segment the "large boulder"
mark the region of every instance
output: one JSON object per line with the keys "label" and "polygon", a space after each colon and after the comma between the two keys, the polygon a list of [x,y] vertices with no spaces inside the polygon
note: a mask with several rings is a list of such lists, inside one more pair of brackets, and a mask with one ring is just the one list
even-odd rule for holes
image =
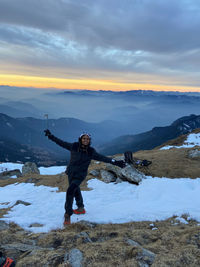
{"label": "large boulder", "polygon": [[131,165],[127,164],[128,165],[124,168],[120,168],[114,165],[110,164],[106,164],[106,170],[109,172],[113,173],[115,177],[120,178],[122,180],[137,184],[139,184],[142,180],[146,178],[144,174],[136,169]]}
{"label": "large boulder", "polygon": [[196,149],[192,150],[190,150],[188,154],[188,157],[194,159],[200,159],[200,150]]}
{"label": "large boulder", "polygon": [[132,182],[138,184],[144,179],[146,178],[144,174],[136,169],[132,166],[131,165],[127,165],[125,168],[121,169],[121,173],[122,175],[121,179],[126,180],[130,182]]}
{"label": "large boulder", "polygon": [[22,170],[22,174],[23,176],[29,174],[40,174],[40,172],[36,164],[32,162],[27,162],[23,165]]}

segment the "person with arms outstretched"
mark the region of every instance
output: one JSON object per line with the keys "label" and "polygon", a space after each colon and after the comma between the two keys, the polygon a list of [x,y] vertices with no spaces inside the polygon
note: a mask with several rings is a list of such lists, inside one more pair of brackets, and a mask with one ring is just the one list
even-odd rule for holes
{"label": "person with arms outstretched", "polygon": [[[125,167],[125,162],[122,160],[116,161],[116,160],[97,153],[95,149],[91,145],[91,137],[88,133],[84,133],[79,136],[78,142],[70,143],[62,140],[56,137],[46,128],[45,134],[48,138],[60,146],[70,151],[71,153],[70,157],[70,161],[67,167],[66,172],[68,176],[69,186],[66,193],[65,212],[65,218],[64,225],[70,224],[71,222],[70,218],[74,212],[74,214],[85,214],[84,204],[83,203],[83,199],[80,188],[80,185],[86,177],[89,165],[92,160],[102,161],[106,163],[110,163],[117,166],[122,168]],[[77,209],[74,210],[72,209],[74,197],[76,201]]]}

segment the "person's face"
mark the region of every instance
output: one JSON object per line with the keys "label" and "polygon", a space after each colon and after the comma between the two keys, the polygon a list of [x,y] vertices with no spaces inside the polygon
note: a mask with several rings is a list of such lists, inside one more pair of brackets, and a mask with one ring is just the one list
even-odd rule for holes
{"label": "person's face", "polygon": [[86,145],[85,146],[89,145],[90,141],[90,138],[86,135],[84,135],[81,139],[81,141],[82,145]]}

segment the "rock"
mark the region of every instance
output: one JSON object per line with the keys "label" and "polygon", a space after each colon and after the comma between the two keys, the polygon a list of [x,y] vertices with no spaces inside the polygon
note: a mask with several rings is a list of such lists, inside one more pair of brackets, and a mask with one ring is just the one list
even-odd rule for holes
{"label": "rock", "polygon": [[153,264],[156,255],[152,252],[148,250],[143,248],[140,244],[135,241],[130,239],[126,239],[125,242],[126,243],[129,245],[139,248],[139,250],[137,252],[136,258],[138,261],[139,266],[144,267],[148,267],[148,266]]}
{"label": "rock", "polygon": [[17,261],[17,265],[15,266],[22,267],[50,267],[63,266],[65,265],[61,265],[63,261],[63,255],[64,251],[60,251],[56,250],[58,251],[34,251],[30,253],[28,253],[28,252],[21,255],[20,256]]}
{"label": "rock", "polygon": [[43,227],[45,225],[37,223],[34,223],[29,225],[30,229],[32,227]]}
{"label": "rock", "polygon": [[123,182],[123,180],[118,177],[115,182],[117,184]]}
{"label": "rock", "polygon": [[155,259],[155,257],[156,255],[152,252],[146,249],[142,248],[140,252],[139,250],[137,257],[135,258],[140,261],[138,262],[143,265],[139,265],[142,266],[147,266],[152,265]]}
{"label": "rock", "polygon": [[100,170],[100,175],[104,182],[108,183],[113,182],[117,181],[116,180],[116,176],[112,173],[108,171],[104,170]]}
{"label": "rock", "polygon": [[122,169],[121,168],[111,164],[107,163],[106,166],[106,168],[105,169],[110,172],[115,174],[117,176],[115,177],[120,177],[121,179],[122,176],[121,171]]}
{"label": "rock", "polygon": [[114,156],[113,159],[118,160],[124,160],[124,158],[125,160],[124,155],[120,155],[122,156]]}
{"label": "rock", "polygon": [[88,233],[84,232],[81,232],[81,233],[75,236],[75,238],[83,238],[83,242],[86,243],[91,243],[92,241],[89,236]]}
{"label": "rock", "polygon": [[140,247],[140,244],[133,240],[129,239],[125,240],[125,242],[129,245],[133,246]]}
{"label": "rock", "polygon": [[72,249],[69,253],[67,252],[64,257],[64,263],[68,263],[72,266],[70,267],[82,267],[83,256],[82,252],[78,249],[74,248],[75,249]]}
{"label": "rock", "polygon": [[27,162],[23,165],[22,170],[22,174],[23,176],[27,174],[40,174],[40,172],[36,164],[31,162]]}
{"label": "rock", "polygon": [[196,149],[192,150],[190,150],[188,154],[188,157],[193,159],[196,158],[200,158],[200,150]]}
{"label": "rock", "polygon": [[16,250],[22,252],[37,250],[40,250],[44,248],[42,248],[37,246],[25,244],[19,243],[13,243],[11,244],[7,244],[1,245],[1,249],[2,248],[6,250]]}
{"label": "rock", "polygon": [[9,224],[5,223],[5,222],[0,220],[0,231],[6,230],[9,229]]}
{"label": "rock", "polygon": [[20,170],[18,169],[13,169],[15,170],[5,171],[0,173],[0,180],[5,180],[11,178],[12,176],[16,176],[17,178],[22,176],[22,174]]}
{"label": "rock", "polygon": [[112,172],[110,173],[114,173],[117,178],[118,176],[121,180],[126,181],[133,183],[139,184],[142,180],[146,178],[144,174],[133,167],[134,166],[128,165],[124,168],[120,168],[114,165],[108,164],[106,164],[106,170]]}
{"label": "rock", "polygon": [[24,182],[29,183],[36,183],[40,181],[40,179],[36,178],[29,178]]}
{"label": "rock", "polygon": [[88,221],[82,220],[77,223],[90,228],[95,228],[97,225],[97,223],[90,222]]}
{"label": "rock", "polygon": [[20,200],[17,200],[15,204],[13,205],[17,205],[21,204],[27,206],[31,205],[31,203]]}
{"label": "rock", "polygon": [[138,263],[139,267],[149,267],[149,265],[145,263],[139,262]]}
{"label": "rock", "polygon": [[125,178],[127,181],[139,184],[142,180],[146,178],[144,174],[133,167],[131,165],[127,165],[125,168],[121,169],[121,173],[124,179]]}
{"label": "rock", "polygon": [[88,173],[91,174],[93,176],[98,177],[100,174],[100,170],[92,170]]}

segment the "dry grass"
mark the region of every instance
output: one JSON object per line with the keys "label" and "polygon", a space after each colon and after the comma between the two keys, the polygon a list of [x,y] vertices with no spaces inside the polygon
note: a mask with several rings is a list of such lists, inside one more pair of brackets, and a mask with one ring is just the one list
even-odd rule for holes
{"label": "dry grass", "polygon": [[180,178],[182,177],[189,178],[187,177],[194,178],[200,177],[200,158],[198,159],[192,159],[188,157],[188,153],[193,149],[189,148],[182,148],[178,149],[172,148],[173,149],[165,150],[160,150],[156,149],[149,151],[141,151],[134,153],[134,157],[145,159],[152,161],[152,164],[147,167],[140,168],[140,170],[146,174],[146,175],[150,175],[154,177],[159,177]]}
{"label": "dry grass", "polygon": [[[37,186],[43,185],[48,186],[54,187],[58,187],[58,191],[62,191],[65,192],[68,186],[68,181],[67,174],[66,176],[63,172],[62,174],[54,175],[43,175],[33,174],[24,176],[16,179],[12,179],[0,180],[0,187],[2,187],[10,184],[19,183],[33,183]],[[81,188],[83,190],[89,190],[87,187],[87,181],[89,178],[87,180],[82,183]]]}
{"label": "dry grass", "polygon": [[[40,250],[32,254],[28,253],[20,253],[17,257],[17,267],[35,266],[44,267],[48,262],[52,262],[52,266],[68,267],[71,265],[62,263],[65,252],[69,251],[73,248],[78,248],[83,254],[84,262],[84,266],[92,267],[113,266],[138,266],[136,257],[138,253],[139,249],[126,243],[126,239],[131,239],[139,243],[142,247],[147,249],[156,254],[155,262],[152,266],[200,266],[200,255],[199,251],[200,245],[200,227],[192,220],[188,225],[182,224],[175,225],[175,216],[167,220],[153,222],[157,230],[152,230],[150,226],[151,221],[141,222],[136,222],[121,224],[107,224],[98,225],[94,228],[78,223],[70,225],[64,229],[50,232],[46,234],[34,234],[28,235],[21,229],[13,224],[11,225],[9,230],[0,232],[0,236],[1,244],[7,243],[20,242],[27,244],[33,241],[39,246],[47,250]],[[84,237],[79,235],[82,232],[86,233],[92,242],[88,242]],[[54,248],[50,252],[48,248]]]}
{"label": "dry grass", "polygon": [[[0,218],[3,218],[4,216],[5,215],[9,212],[11,208],[2,208],[4,209],[0,209]],[[1,204],[3,204],[2,202]]]}

